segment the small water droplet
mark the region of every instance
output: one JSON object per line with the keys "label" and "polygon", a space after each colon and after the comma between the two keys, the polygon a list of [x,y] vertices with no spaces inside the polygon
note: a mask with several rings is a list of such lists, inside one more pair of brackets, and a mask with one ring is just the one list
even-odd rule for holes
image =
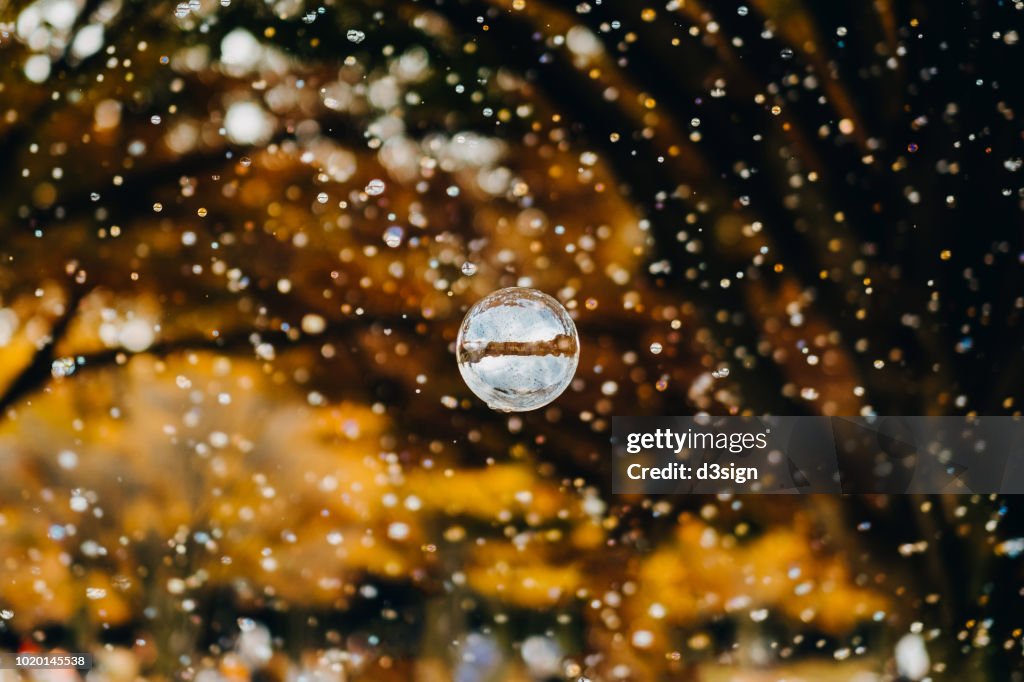
{"label": "small water droplet", "polygon": [[393,226],[388,226],[383,235],[383,239],[386,245],[391,248],[396,248],[401,245],[404,237],[404,229],[399,226]]}
{"label": "small water droplet", "polygon": [[371,179],[365,188],[366,195],[377,196],[383,193],[386,187],[384,182],[379,179]]}
{"label": "small water droplet", "polygon": [[77,367],[75,360],[70,357],[63,357],[54,360],[51,365],[51,373],[54,378],[63,378],[72,375],[75,371]]}

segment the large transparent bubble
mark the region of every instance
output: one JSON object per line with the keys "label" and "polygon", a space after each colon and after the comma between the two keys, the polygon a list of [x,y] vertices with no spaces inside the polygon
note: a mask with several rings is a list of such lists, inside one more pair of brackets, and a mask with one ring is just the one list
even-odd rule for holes
{"label": "large transparent bubble", "polygon": [[471,390],[494,410],[509,412],[529,411],[544,406],[558,397],[572,380],[579,360],[579,342],[576,328],[565,308],[554,298],[534,289],[514,287],[497,291],[480,300],[470,309],[462,323],[457,337],[456,352],[460,373]]}

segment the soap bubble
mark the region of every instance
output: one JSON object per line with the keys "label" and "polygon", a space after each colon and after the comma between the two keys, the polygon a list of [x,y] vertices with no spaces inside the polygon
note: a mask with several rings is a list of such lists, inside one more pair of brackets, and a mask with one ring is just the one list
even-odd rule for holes
{"label": "soap bubble", "polygon": [[459,330],[456,346],[459,371],[470,389],[493,409],[506,412],[528,411],[544,406],[558,397],[572,380],[579,360],[579,343],[576,328],[564,307],[553,298],[535,289],[513,287],[497,291],[480,300],[469,310]]}

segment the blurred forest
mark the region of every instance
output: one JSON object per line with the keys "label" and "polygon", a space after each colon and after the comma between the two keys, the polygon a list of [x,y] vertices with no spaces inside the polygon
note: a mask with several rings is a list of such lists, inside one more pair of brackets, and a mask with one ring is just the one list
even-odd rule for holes
{"label": "blurred forest", "polygon": [[[900,2],[537,0],[40,0],[0,0],[0,649],[95,651],[94,682],[135,680],[537,680],[1022,680],[1024,510],[1013,496],[643,497],[610,494],[610,416],[617,414],[1020,414],[1024,379],[1024,136],[1020,1]],[[534,286],[562,301],[581,332],[581,361],[573,384],[554,404],[533,413],[493,413],[461,383],[452,348],[464,312],[481,297],[504,286]]]}

